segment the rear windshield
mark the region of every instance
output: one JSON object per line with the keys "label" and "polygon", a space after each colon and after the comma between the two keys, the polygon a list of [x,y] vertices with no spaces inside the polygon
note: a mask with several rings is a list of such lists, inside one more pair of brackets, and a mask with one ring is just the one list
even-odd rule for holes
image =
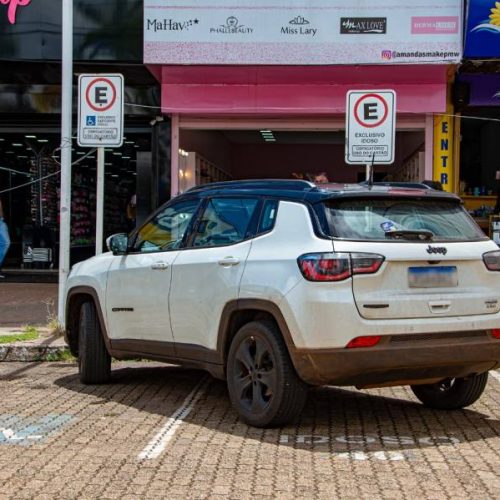
{"label": "rear windshield", "polygon": [[344,239],[390,241],[399,241],[406,239],[411,239],[411,233],[425,233],[434,241],[474,241],[487,239],[481,230],[461,205],[454,202],[430,200],[368,198],[368,199],[353,199],[331,200],[324,202],[325,214],[324,228],[330,236]]}

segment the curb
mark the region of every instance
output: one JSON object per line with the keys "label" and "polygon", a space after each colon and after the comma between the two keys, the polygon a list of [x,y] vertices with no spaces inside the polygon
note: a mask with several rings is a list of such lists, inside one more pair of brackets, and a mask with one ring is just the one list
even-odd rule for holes
{"label": "curb", "polygon": [[33,362],[56,361],[68,360],[72,358],[69,348],[66,346],[34,345],[30,346],[24,345],[7,344],[5,345],[0,345],[0,362]]}

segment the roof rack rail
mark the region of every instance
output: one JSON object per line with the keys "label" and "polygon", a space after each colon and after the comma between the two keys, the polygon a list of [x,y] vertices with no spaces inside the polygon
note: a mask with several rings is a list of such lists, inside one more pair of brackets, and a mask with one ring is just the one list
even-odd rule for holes
{"label": "roof rack rail", "polygon": [[[429,189],[437,189],[424,182],[417,182],[389,181],[385,182],[384,180],[380,182],[373,182],[373,186],[397,187],[404,188]],[[364,181],[359,183],[360,185],[364,186],[368,186],[368,181]]]}
{"label": "roof rack rail", "polygon": [[218,182],[195,186],[185,192],[194,192],[203,190],[224,189],[273,189],[293,191],[304,191],[316,187],[313,183],[304,180],[286,179],[258,179],[254,180],[242,180]]}

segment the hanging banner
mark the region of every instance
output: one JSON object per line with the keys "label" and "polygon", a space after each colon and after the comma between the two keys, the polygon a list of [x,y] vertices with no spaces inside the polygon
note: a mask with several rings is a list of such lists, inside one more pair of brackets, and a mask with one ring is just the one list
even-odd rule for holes
{"label": "hanging banner", "polygon": [[281,65],[440,63],[459,63],[462,52],[462,0],[442,0],[434,4],[428,0],[415,0],[410,3],[393,0],[347,2],[343,0],[272,0],[220,0],[215,3],[211,0],[144,0],[144,64],[199,64],[222,65],[272,64]]}
{"label": "hanging banner", "polygon": [[465,49],[465,56],[470,58],[483,57],[487,57],[500,58],[500,2],[493,0],[469,0],[468,4]]}

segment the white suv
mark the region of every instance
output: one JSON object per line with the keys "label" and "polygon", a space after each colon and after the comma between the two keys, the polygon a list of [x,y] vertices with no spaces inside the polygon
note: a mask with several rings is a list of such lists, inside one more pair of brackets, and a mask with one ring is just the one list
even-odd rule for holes
{"label": "white suv", "polygon": [[477,400],[486,386],[488,371],[500,365],[500,250],[483,233],[464,209],[458,196],[430,189],[389,186],[338,185],[316,186],[306,181],[275,181],[224,182],[193,189],[165,204],[131,235],[119,234],[107,240],[111,251],[76,265],[69,276],[66,300],[66,339],[73,353],[79,357],[80,376],[83,383],[109,382],[111,356],[120,359],[140,357],[207,369],[216,378],[226,379],[232,403],[242,419],[255,427],[284,424],[299,414],[305,402],[308,385],[354,385],[361,388],[408,384],[423,403],[433,408],[450,409],[463,408]]}

